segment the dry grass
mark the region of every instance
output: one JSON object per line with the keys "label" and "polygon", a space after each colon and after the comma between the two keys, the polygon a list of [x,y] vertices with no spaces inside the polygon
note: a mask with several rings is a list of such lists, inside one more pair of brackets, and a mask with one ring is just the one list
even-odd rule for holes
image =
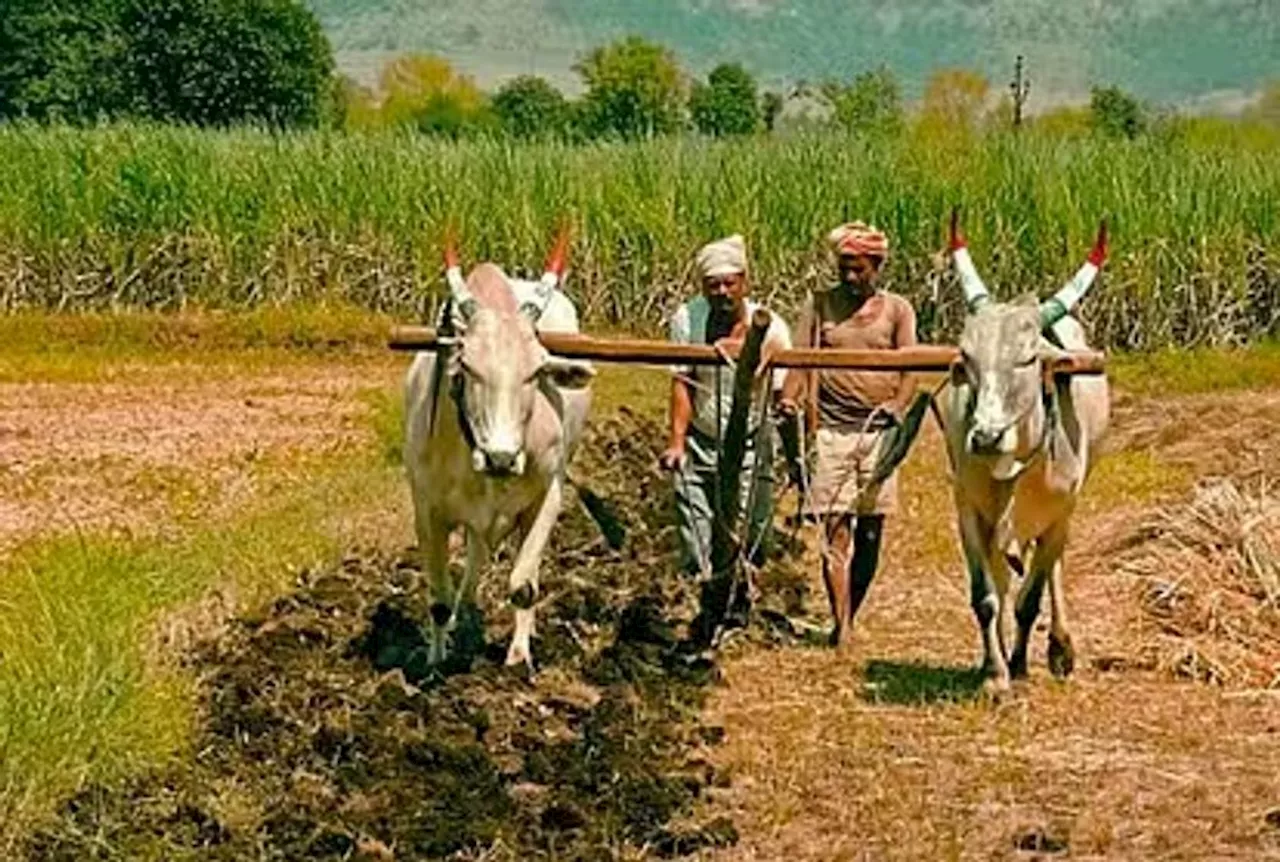
{"label": "dry grass", "polygon": [[401,368],[384,357],[317,356],[294,349],[285,361],[258,361],[261,353],[208,355],[197,348],[177,357],[135,340],[107,346],[87,359],[68,342],[55,341],[38,351],[9,342],[0,355],[27,373],[23,382],[0,383],[0,858],[28,821],[85,778],[121,774],[169,756],[185,743],[191,708],[191,683],[176,661],[182,648],[225,620],[226,613],[272,598],[307,564],[330,559],[352,542],[399,543],[407,538],[403,482],[374,455],[381,412],[361,395],[391,385]]}
{"label": "dry grass", "polygon": [[1134,546],[1119,564],[1121,573],[1136,580],[1148,635],[1142,650],[1160,670],[1182,677],[1204,680],[1223,685],[1280,689],[1280,502],[1263,482],[1245,490],[1228,479],[1199,486],[1189,502],[1158,510],[1133,535]]}
{"label": "dry grass", "polygon": [[[1069,684],[1051,681],[1044,667],[1044,621],[1032,644],[1032,676],[1008,702],[995,707],[981,699],[973,670],[979,653],[937,434],[929,429],[903,472],[903,513],[891,524],[885,562],[860,617],[854,648],[848,655],[810,649],[742,650],[731,660],[709,714],[726,728],[726,741],[713,758],[734,780],[711,805],[734,816],[742,841],[709,857],[727,860],[1035,859],[1280,859],[1280,830],[1274,824],[1280,804],[1280,732],[1274,696],[1178,682],[1151,667],[1151,630],[1120,557],[1135,528],[1154,509],[1211,515],[1221,535],[1199,526],[1193,552],[1169,566],[1218,596],[1218,622],[1236,633],[1242,618],[1225,616],[1224,595],[1240,596],[1250,570],[1267,574],[1276,544],[1261,544],[1263,523],[1247,519],[1275,509],[1258,495],[1175,504],[1200,479],[1217,474],[1274,477],[1280,449],[1280,404],[1271,393],[1216,393],[1166,398],[1121,396],[1108,455],[1087,484],[1065,564],[1070,618],[1080,663]],[[814,572],[809,593],[821,611],[823,594]],[[1252,596],[1265,596],[1266,574],[1254,583]],[[1262,666],[1271,643],[1258,641]],[[1258,615],[1262,599],[1246,598]]]}

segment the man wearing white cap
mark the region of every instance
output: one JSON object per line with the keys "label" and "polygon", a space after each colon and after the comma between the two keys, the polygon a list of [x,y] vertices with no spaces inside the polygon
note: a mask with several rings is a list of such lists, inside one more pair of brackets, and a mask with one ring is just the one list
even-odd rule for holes
{"label": "man wearing white cap", "polygon": [[[712,499],[717,465],[718,441],[722,438],[731,409],[733,373],[711,367],[676,366],[673,370],[668,447],[661,457],[661,466],[674,473],[682,565],[687,573],[707,575],[711,572]],[[713,344],[744,340],[752,314],[759,306],[748,299],[749,279],[745,243],[739,234],[703,246],[696,258],[701,278],[701,294],[678,307],[670,322],[670,339],[676,343]],[[769,426],[757,427],[759,407],[751,409],[747,454],[743,464],[745,480],[755,475],[755,488],[743,488],[742,502],[748,522],[746,549],[758,563],[773,513],[773,444]],[[786,322],[775,312],[765,340],[770,350],[790,348],[792,342]],[[778,396],[785,374],[776,371],[756,397],[765,398],[764,388]],[[754,469],[754,458],[763,459],[759,470]]]}

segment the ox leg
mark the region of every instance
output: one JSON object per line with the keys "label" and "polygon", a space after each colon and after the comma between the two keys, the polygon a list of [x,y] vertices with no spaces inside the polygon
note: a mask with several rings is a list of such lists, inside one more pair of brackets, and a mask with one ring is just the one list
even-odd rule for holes
{"label": "ox leg", "polygon": [[1027,671],[1027,653],[1032,632],[1040,610],[1045,584],[1049,584],[1052,619],[1049,641],[1049,665],[1055,676],[1062,677],[1070,674],[1074,661],[1070,637],[1065,627],[1061,581],[1061,556],[1065,541],[1065,528],[1057,525],[1037,542],[1026,581],[1019,597],[1017,609],[1018,637],[1014,655],[1015,675],[1020,664],[1021,675],[1025,676]]}
{"label": "ox leg", "polygon": [[535,627],[534,609],[538,596],[538,573],[541,557],[561,509],[563,492],[561,479],[557,478],[549,486],[540,508],[529,529],[523,538],[510,578],[510,600],[515,608],[515,629],[506,660],[508,667],[523,663],[532,670],[531,640]]}
{"label": "ox leg", "polygon": [[449,567],[448,552],[448,539],[450,531],[448,525],[426,513],[419,513],[417,520],[420,559],[428,579],[431,600],[430,609],[431,624],[429,650],[429,662],[434,665],[442,663],[446,657],[448,632],[453,616],[455,587]]}
{"label": "ox leg", "polygon": [[[1028,653],[1030,636],[1040,612],[1043,592],[1046,580],[1044,569],[1034,563],[1023,582],[1017,599],[1015,613],[1017,625],[1017,636],[1010,662],[1011,675],[1015,678],[1025,678],[1028,674]],[[1034,556],[1039,559],[1039,544]]]}
{"label": "ox leg", "polygon": [[1009,670],[1005,655],[1001,626],[1002,595],[1007,584],[996,584],[997,574],[990,564],[991,556],[988,552],[991,546],[993,531],[974,511],[962,508],[960,526],[970,582],[971,603],[983,640],[984,657],[982,670],[987,679],[987,689],[997,693],[1006,691],[1010,684]]}
{"label": "ox leg", "polygon": [[1067,628],[1062,555],[1065,544],[1065,534],[1061,542],[1055,550],[1051,566],[1046,569],[1050,588],[1051,623],[1048,644],[1048,661],[1051,672],[1059,679],[1069,676],[1074,671],[1075,655],[1071,637]]}

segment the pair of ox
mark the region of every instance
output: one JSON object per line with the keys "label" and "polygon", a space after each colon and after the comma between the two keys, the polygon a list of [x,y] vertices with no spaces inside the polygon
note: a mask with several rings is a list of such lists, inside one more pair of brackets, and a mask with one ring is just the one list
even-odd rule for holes
{"label": "pair of ox", "polygon": [[[510,577],[510,595],[517,619],[507,664],[530,664],[540,558],[562,505],[567,467],[590,409],[589,368],[551,358],[537,340],[536,330],[579,332],[575,310],[557,289],[563,274],[566,242],[562,234],[539,283],[516,280],[486,262],[464,279],[451,244],[445,256],[450,297],[441,330],[457,330],[456,344],[440,356],[419,354],[408,373],[405,459],[413,495],[419,545],[431,585],[432,661],[442,660],[461,603],[471,600],[479,567],[511,532],[519,531],[520,545]],[[966,297],[967,315],[943,416],[961,537],[971,585],[971,602],[982,636],[988,686],[1001,691],[1027,671],[1027,647],[1047,585],[1050,595],[1049,666],[1056,675],[1070,674],[1074,660],[1063,591],[1062,555],[1072,514],[1109,419],[1108,383],[1103,376],[1054,377],[1047,369],[1066,350],[1088,349],[1082,326],[1069,313],[1093,284],[1107,254],[1105,225],[1086,264],[1064,288],[1043,304],[1028,296],[1011,303],[995,302],[980,278],[953,214],[950,251]],[[1017,636],[1011,655],[1007,648],[1004,623],[1011,569],[1026,573],[1016,603]],[[461,526],[466,534],[466,565],[462,583],[454,583],[448,568],[448,536]]]}
{"label": "pair of ox", "polygon": [[[590,409],[590,366],[552,358],[538,340],[537,330],[578,333],[576,309],[558,289],[564,273],[568,236],[561,233],[539,281],[513,279],[492,263],[481,263],[464,278],[451,236],[446,248],[446,275],[450,293],[438,328],[448,346],[438,354],[423,352],[416,356],[405,379],[406,426],[404,458],[413,499],[420,555],[431,588],[429,660],[436,665],[445,658],[463,605],[473,604],[478,571],[514,531],[520,541],[509,581],[509,598],[515,609],[515,629],[506,660],[509,665],[532,665],[531,651],[540,559],[562,507],[569,463]],[[466,562],[461,582],[456,582],[449,569],[449,539],[460,528],[465,532]]]}

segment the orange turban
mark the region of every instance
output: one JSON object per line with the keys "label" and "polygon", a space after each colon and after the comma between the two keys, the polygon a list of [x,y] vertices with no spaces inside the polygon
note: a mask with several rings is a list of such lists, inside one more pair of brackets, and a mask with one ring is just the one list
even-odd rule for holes
{"label": "orange turban", "polygon": [[877,228],[858,221],[836,227],[828,237],[837,255],[864,255],[881,259],[887,258],[889,251],[889,244],[887,236]]}

